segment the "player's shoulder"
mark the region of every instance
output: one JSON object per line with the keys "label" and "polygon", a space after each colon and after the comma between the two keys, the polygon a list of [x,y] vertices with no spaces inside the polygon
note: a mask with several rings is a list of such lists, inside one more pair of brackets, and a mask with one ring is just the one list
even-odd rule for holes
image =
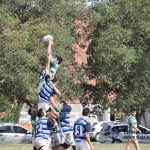
{"label": "player's shoulder", "polygon": [[131,114],[128,118],[128,120],[132,120],[134,118]]}
{"label": "player's shoulder", "polygon": [[37,122],[40,123],[47,123],[48,119],[49,118],[43,117],[39,118],[38,118]]}
{"label": "player's shoulder", "polygon": [[89,119],[87,117],[83,117],[83,116],[79,118],[75,121],[75,124],[78,124],[85,125],[90,123]]}
{"label": "player's shoulder", "polygon": [[86,116],[82,116],[81,119],[88,123],[90,122],[89,118]]}

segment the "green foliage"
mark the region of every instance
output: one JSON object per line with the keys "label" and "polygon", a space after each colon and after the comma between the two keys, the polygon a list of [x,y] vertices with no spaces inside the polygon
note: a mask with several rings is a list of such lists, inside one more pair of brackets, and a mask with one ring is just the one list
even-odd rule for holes
{"label": "green foliage", "polygon": [[[57,54],[63,57],[63,62],[58,72],[58,75],[60,79],[57,84],[59,89],[65,94],[65,98],[71,98],[72,92],[75,97],[79,91],[78,85],[76,89],[76,87],[73,76],[69,69],[70,65],[72,65],[74,61],[73,52],[71,47],[73,42],[75,42],[75,38],[73,29],[73,25],[74,17],[80,13],[77,11],[82,9],[72,1],[63,1],[65,0],[57,1],[49,0],[37,1],[29,0],[25,1],[19,0],[10,0],[6,1],[1,1],[0,10],[0,59],[0,89],[1,97],[0,102],[3,101],[2,95],[6,97],[10,102],[17,100],[18,104],[11,114],[15,116],[6,119],[11,120],[16,120],[14,117],[18,117],[21,105],[25,102],[31,105],[38,102],[36,94],[36,90],[38,85],[39,79],[39,75],[41,71],[45,66],[47,58],[46,57],[46,47],[42,41],[42,37],[47,34],[52,34],[54,37],[54,46],[52,54],[54,55]],[[4,108],[2,104],[3,110]]]}
{"label": "green foliage", "polygon": [[104,3],[99,4],[91,8],[91,14],[95,14],[93,19],[97,25],[95,31],[93,35],[93,40],[89,48],[90,59],[89,60],[89,69],[93,75],[97,78],[98,83],[96,88],[100,88],[99,95],[99,103],[103,103],[103,96],[102,94],[111,92],[112,91],[117,93],[117,99],[114,104],[116,105],[118,109],[122,109],[127,110],[130,106],[134,106],[137,108],[146,108],[150,103],[150,86],[149,88],[150,78],[149,74],[150,72],[150,59],[149,54],[150,28],[149,16],[150,10],[149,11],[150,1],[146,0],[136,0],[138,1],[130,0],[125,1],[123,0],[120,1],[116,0],[111,0]]}
{"label": "green foliage", "polygon": [[[19,117],[21,108],[22,108],[22,104],[21,103],[17,103],[19,104],[17,105],[13,108],[13,111],[9,113],[7,117],[1,120],[1,121],[6,122],[17,122]],[[7,109],[8,111],[8,109],[10,106],[10,101],[7,97],[1,96],[0,106],[3,106],[0,108],[0,112],[5,112]]]}
{"label": "green foliage", "polygon": [[[0,103],[4,101],[7,103],[1,105],[3,110],[8,103],[18,100],[18,104],[8,120],[12,117],[15,121],[18,113],[24,101],[30,105],[38,102],[36,95],[36,90],[39,80],[38,78],[41,70],[45,67],[46,59],[46,48],[41,39],[45,34],[52,34],[54,37],[54,42],[53,55],[57,54],[63,57],[63,62],[57,74],[58,78],[57,86],[67,99],[73,98],[74,99],[78,98],[81,100],[87,90],[92,91],[95,100],[94,103],[99,103],[103,106],[107,106],[107,102],[106,94],[112,91],[117,93],[117,99],[114,103],[115,107],[127,110],[132,105],[136,105],[137,108],[146,107],[150,104],[150,89],[149,85],[150,81],[150,51],[149,53],[150,45],[150,12],[149,8],[150,4],[149,0],[111,0],[95,5],[90,8],[86,8],[84,4],[84,0],[75,1],[71,0],[44,0],[40,1],[26,0],[9,0],[0,2],[0,66]],[[91,22],[85,30],[92,42],[88,49],[89,59],[88,65],[84,67],[78,67],[74,62],[74,53],[72,50],[72,45],[79,37],[75,33],[73,23],[76,18],[80,18],[83,20],[90,20]],[[94,77],[97,79],[97,85],[95,88],[84,83],[89,79]],[[94,34],[88,34],[94,31]]]}

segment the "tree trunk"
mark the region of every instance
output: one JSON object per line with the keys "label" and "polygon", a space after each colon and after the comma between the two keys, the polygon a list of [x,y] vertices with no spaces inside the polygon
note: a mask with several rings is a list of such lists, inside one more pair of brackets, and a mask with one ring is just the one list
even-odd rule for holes
{"label": "tree trunk", "polygon": [[[137,111],[136,116],[138,126],[140,123],[141,125],[141,117],[144,116],[145,110],[144,108],[140,108],[142,109],[137,109],[136,113]],[[145,122],[145,119],[144,120]]]}

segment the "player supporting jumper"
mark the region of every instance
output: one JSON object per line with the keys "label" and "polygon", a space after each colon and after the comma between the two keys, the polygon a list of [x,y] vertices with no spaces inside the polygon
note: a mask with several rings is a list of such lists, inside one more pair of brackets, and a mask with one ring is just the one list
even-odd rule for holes
{"label": "player supporting jumper", "polygon": [[74,127],[74,131],[75,139],[76,150],[94,150],[94,148],[90,140],[90,135],[88,134],[92,131],[91,130],[90,124],[88,120],[88,116],[90,115],[90,109],[88,108],[84,108],[82,114],[83,116],[75,121]]}
{"label": "player supporting jumper", "polygon": [[55,125],[55,121],[51,119],[47,119],[46,116],[46,111],[45,111],[42,109],[41,108],[38,112],[38,115],[39,119],[36,123],[36,128],[35,135],[33,143],[34,147],[34,150],[47,150],[49,149],[50,139],[50,129],[54,127]]}
{"label": "player supporting jumper", "polygon": [[72,109],[70,105],[69,105],[63,100],[62,99],[60,103],[61,111],[59,112],[55,112],[57,111],[53,110],[55,116],[56,115],[58,118],[58,123],[60,126],[64,134],[65,138],[64,144],[61,144],[60,146],[66,149],[70,146],[72,146],[73,150],[76,150],[75,145],[75,143],[73,133],[73,126],[71,124],[71,118],[70,113]]}
{"label": "player supporting jumper", "polygon": [[46,75],[45,78],[45,82],[42,86],[38,95],[39,97],[38,110],[41,108],[45,110],[46,111],[49,109],[50,105],[57,110],[58,108],[55,103],[55,101],[53,95],[56,94],[60,96],[61,96],[61,93],[60,92],[55,86],[51,80],[52,77],[50,75]]}

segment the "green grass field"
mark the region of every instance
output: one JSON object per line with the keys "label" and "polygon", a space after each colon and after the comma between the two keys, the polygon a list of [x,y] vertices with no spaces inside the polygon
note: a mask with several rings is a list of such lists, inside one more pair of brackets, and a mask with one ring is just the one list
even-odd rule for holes
{"label": "green grass field", "polygon": [[[124,144],[107,144],[93,143],[95,148],[95,150],[124,150],[126,145],[126,143]],[[17,144],[17,145],[10,144],[8,145],[0,145],[0,150],[32,150],[32,145],[30,144],[19,144],[21,145]],[[140,145],[141,149],[142,150],[150,150],[150,144],[142,144]],[[135,150],[134,146],[133,148],[132,146],[131,150]],[[70,148],[69,150],[71,150]]]}

